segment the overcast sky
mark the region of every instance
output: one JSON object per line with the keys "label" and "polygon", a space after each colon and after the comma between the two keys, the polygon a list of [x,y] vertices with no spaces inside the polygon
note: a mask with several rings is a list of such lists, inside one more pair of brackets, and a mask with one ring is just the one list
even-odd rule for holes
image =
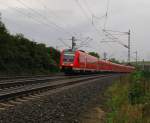
{"label": "overcast sky", "polygon": [[[105,41],[110,41],[104,35],[102,31],[106,19],[101,17],[105,15],[107,6],[107,0],[0,0],[0,11],[2,14],[2,20],[5,24],[8,29],[12,34],[21,33],[26,37],[31,39],[39,43],[44,43],[48,46],[52,46],[56,47],[60,49],[66,48],[67,46],[71,46],[71,36],[74,36],[78,39],[77,44],[80,44],[81,42],[86,43],[80,49],[86,50],[87,52],[92,51],[97,51],[102,57],[104,52],[108,53],[108,57],[114,57],[121,60],[127,60],[127,49],[117,43],[101,43],[105,38]],[[131,31],[131,52],[132,60],[135,60],[135,55],[134,53],[137,49],[138,53],[138,60],[146,59],[144,60],[150,60],[150,24],[150,0],[110,0],[109,5],[108,13],[108,17],[106,25],[106,29],[110,30],[114,30],[126,32],[130,29]],[[115,35],[125,44],[127,44],[127,36],[121,36]],[[93,13],[97,17],[102,19],[93,18],[93,25],[91,17]]]}

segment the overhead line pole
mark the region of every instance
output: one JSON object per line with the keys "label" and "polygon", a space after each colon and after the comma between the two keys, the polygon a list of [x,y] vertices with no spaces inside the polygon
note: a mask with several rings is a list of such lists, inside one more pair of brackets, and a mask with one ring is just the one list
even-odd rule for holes
{"label": "overhead line pole", "polygon": [[[110,30],[104,30],[106,29],[102,30],[105,32],[107,37],[112,40],[114,41],[101,41],[104,43],[113,42],[117,42],[123,46],[128,49],[128,61],[130,64],[131,56],[131,31],[130,30],[127,32],[122,32]],[[124,34],[128,35],[128,45],[123,44],[120,40],[119,42],[119,39],[114,36],[112,35],[114,34],[108,33],[109,31],[114,32],[124,33]],[[110,36],[112,37],[109,37]]]}
{"label": "overhead line pole", "polygon": [[0,11],[0,13],[0,20],[1,22],[1,17],[2,15]]}
{"label": "overhead line pole", "polygon": [[137,64],[138,56],[138,52],[136,52],[138,51],[134,52],[136,56],[135,55],[136,59],[135,57],[136,63],[137,66],[138,62]]}
{"label": "overhead line pole", "polygon": [[74,50],[76,45],[75,40],[76,42],[76,39],[73,35],[71,41],[72,39],[72,50]]}
{"label": "overhead line pole", "polygon": [[131,51],[131,46],[130,43],[131,45],[130,37],[131,39],[131,34],[129,29],[128,36],[128,61],[130,64]]}

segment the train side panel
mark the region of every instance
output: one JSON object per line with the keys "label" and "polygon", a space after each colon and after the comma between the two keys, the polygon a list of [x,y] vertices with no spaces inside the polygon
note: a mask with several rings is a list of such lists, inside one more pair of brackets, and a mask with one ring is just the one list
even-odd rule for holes
{"label": "train side panel", "polygon": [[86,53],[78,51],[77,53],[76,51],[74,65],[73,69],[75,70],[86,71],[84,72],[88,71],[92,71],[90,72],[95,71],[99,70],[98,69],[98,58],[96,58]]}
{"label": "train side panel", "polygon": [[98,72],[96,71],[105,72],[117,72],[122,73],[120,72],[126,73],[133,72],[135,68],[130,66],[127,66],[119,64],[114,63],[104,60],[99,60],[99,59],[84,52],[80,51],[63,50],[61,53],[60,62],[60,69],[61,69],[65,71],[70,70],[80,72]]}

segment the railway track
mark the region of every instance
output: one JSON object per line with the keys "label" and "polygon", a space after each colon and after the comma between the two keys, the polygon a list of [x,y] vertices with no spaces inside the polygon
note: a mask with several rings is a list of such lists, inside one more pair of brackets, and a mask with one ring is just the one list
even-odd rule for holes
{"label": "railway track", "polygon": [[40,77],[42,76],[38,77],[30,78],[18,79],[6,80],[0,81],[0,90],[5,89],[7,89],[15,87],[29,85],[43,83],[48,81],[49,82],[55,81],[57,80],[61,80],[74,78],[85,77],[90,75],[77,75],[79,76],[75,75],[71,75],[69,76],[55,76],[49,77],[51,76],[45,77]]}
{"label": "railway track", "polygon": [[62,73],[57,73],[57,74],[43,75],[27,75],[13,76],[0,76],[0,81],[2,81],[7,80],[5,81],[10,80],[24,79],[27,79],[41,77],[49,77],[52,76],[50,77],[55,76],[65,75]]}
{"label": "railway track", "polygon": [[[12,82],[8,82],[10,81],[4,83],[0,83],[3,87],[0,91],[0,103],[3,103],[14,100],[18,98],[21,98],[30,96],[34,96],[34,94],[43,94],[41,93],[46,92],[52,90],[58,90],[64,87],[73,86],[77,84],[82,83],[89,81],[98,79],[103,77],[112,76],[110,75],[93,75],[91,76],[87,75],[83,75],[81,76],[74,76],[68,77],[64,76],[47,78],[42,79],[40,78],[41,79],[23,81],[15,82],[17,81]],[[4,86],[8,87],[9,85],[9,88],[5,88]]]}
{"label": "railway track", "polygon": [[15,87],[19,86],[23,86],[28,85],[41,83],[44,82],[42,83],[49,81],[49,82],[52,81],[61,79],[65,79],[68,78],[69,80],[69,77],[61,76],[57,76],[59,77],[55,76],[53,77],[43,77],[37,78],[23,79],[14,80],[4,81],[0,81],[0,89],[2,90],[3,89]]}

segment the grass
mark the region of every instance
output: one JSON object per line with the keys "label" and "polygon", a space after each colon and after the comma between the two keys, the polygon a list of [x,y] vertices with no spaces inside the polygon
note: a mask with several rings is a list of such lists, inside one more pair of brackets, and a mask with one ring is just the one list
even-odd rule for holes
{"label": "grass", "polygon": [[106,96],[109,97],[106,103],[106,107],[107,106],[109,110],[107,114],[107,123],[150,123],[150,73],[145,71],[139,71],[141,72],[136,72],[129,76],[121,78],[110,87],[108,89],[106,93]]}

